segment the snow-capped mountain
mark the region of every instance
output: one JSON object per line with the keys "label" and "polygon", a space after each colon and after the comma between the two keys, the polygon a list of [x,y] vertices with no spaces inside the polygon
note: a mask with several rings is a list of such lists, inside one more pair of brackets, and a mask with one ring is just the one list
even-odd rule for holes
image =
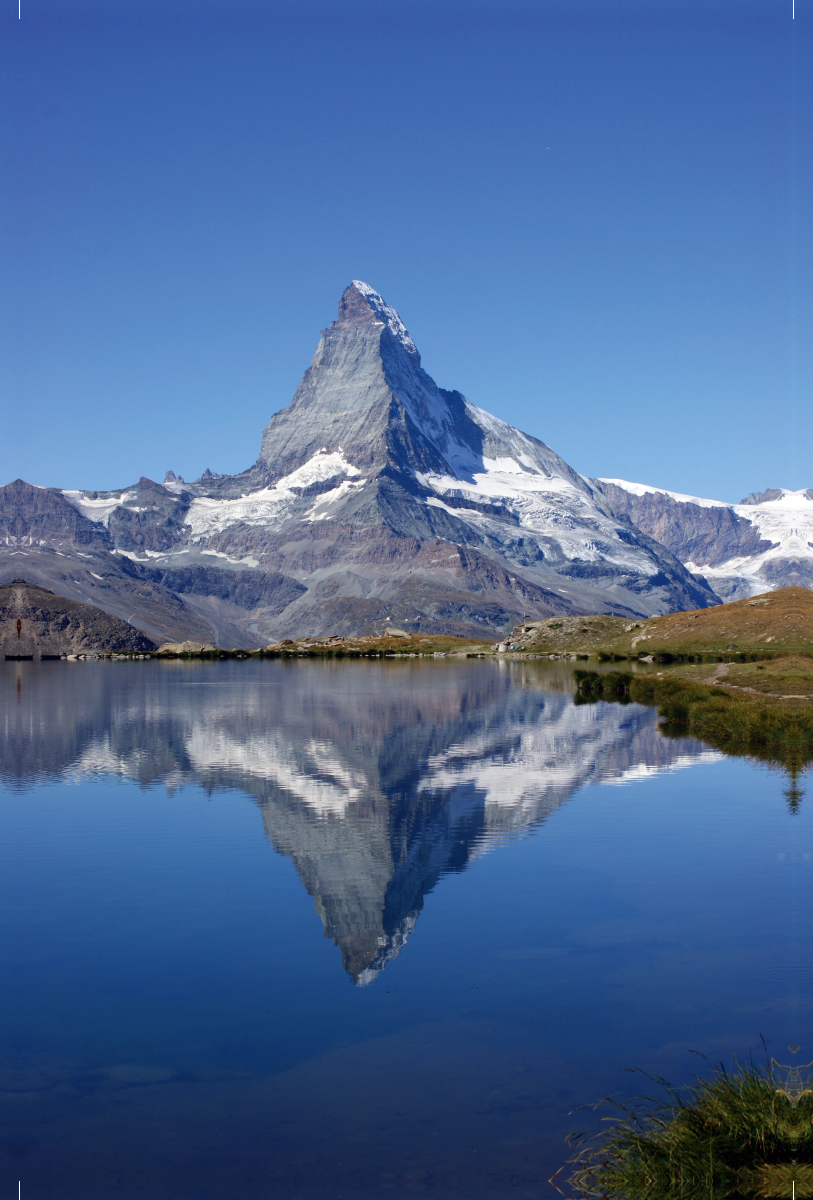
{"label": "snow-capped mountain", "polygon": [[793,585],[813,587],[813,488],[794,491],[776,488],[752,494],[737,504],[704,499],[617,479],[602,479],[591,481],[602,489],[616,509],[627,514],[634,524],[669,548],[690,572],[702,574],[717,594],[726,601],[741,599],[775,588]]}
{"label": "snow-capped mountain", "polygon": [[[337,321],[324,331],[312,362],[290,404],[272,417],[262,436],[260,458],[237,477],[205,474],[191,485],[169,473],[162,485],[144,478],[132,487],[106,493],[36,489],[20,481],[4,489],[0,514],[7,513],[3,557],[13,556],[12,573],[127,616],[148,632],[176,636],[184,613],[189,613],[189,634],[224,644],[259,644],[293,634],[376,630],[388,619],[408,628],[490,636],[525,615],[604,612],[643,616],[716,603],[716,596],[669,552],[618,514],[607,496],[540,441],[483,412],[458,392],[440,389],[422,368],[418,351],[398,315],[370,286],[355,280],[341,296]],[[160,594],[169,597],[164,629],[158,609]]]}

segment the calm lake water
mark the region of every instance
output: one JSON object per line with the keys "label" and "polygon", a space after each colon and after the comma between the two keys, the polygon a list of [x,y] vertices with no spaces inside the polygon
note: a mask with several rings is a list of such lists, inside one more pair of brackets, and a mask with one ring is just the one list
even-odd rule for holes
{"label": "calm lake water", "polygon": [[554,1197],[547,1180],[566,1158],[566,1133],[596,1124],[601,1115],[571,1109],[646,1084],[632,1066],[685,1083],[709,1059],[760,1052],[760,1034],[783,1063],[789,1042],[802,1042],[802,1061],[813,1058],[810,988],[813,977],[813,797],[791,813],[779,774],[658,733],[654,709],[599,703],[574,707],[571,671],[563,664],[479,661],[301,662],[0,663],[3,744],[0,818],[0,1198],[31,1200],[231,1200],[398,1197]]}

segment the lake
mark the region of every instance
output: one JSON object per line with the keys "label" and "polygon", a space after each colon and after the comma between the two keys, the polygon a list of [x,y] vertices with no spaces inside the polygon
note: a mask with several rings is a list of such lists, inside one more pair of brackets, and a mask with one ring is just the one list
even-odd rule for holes
{"label": "lake", "polygon": [[813,979],[812,803],[791,812],[781,774],[658,732],[656,711],[631,704],[574,704],[572,674],[564,662],[432,661],[0,662],[3,745],[0,809],[0,1196],[28,1200],[260,1200],[353,1200],[418,1195],[448,1199],[556,1196],[547,1181],[567,1157],[566,1134],[597,1125],[603,1113],[573,1110],[609,1095],[649,1089],[632,1067],[686,1083],[710,1061],[762,1053],[760,1036],[783,1063],[791,1041],[812,1059],[810,983]]}

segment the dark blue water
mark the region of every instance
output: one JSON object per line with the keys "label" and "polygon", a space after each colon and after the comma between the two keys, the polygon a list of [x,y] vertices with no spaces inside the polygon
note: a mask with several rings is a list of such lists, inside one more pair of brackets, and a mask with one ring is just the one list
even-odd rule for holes
{"label": "dark blue water", "polygon": [[658,734],[654,710],[601,704],[574,707],[568,670],[534,662],[249,663],[6,663],[0,671],[3,750],[0,812],[0,1196],[42,1200],[106,1197],[193,1200],[423,1195],[446,1198],[556,1195],[546,1182],[567,1156],[564,1137],[601,1116],[571,1109],[647,1082],[625,1072],[634,1066],[683,1082],[704,1065],[690,1050],[718,1059],[760,1050],[760,1034],[783,1062],[789,1041],[813,1048],[809,983],[813,978],[812,803],[790,812],[778,773]]}

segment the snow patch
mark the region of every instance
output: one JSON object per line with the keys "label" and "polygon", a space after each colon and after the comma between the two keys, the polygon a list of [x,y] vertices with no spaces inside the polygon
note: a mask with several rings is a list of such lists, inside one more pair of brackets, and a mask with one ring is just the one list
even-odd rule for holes
{"label": "snow patch", "polygon": [[125,501],[135,499],[136,495],[134,491],[123,493],[119,496],[113,498],[91,497],[81,490],[63,490],[62,494],[68,502],[84,516],[97,523],[107,528],[110,514],[118,507],[125,503]]}
{"label": "snow patch", "polygon": [[216,551],[211,549],[203,549],[200,554],[223,559],[234,565],[256,568],[260,565],[259,560],[253,557],[249,556],[242,558],[235,558],[223,552]]}
{"label": "snow patch", "polygon": [[[541,544],[555,540],[564,558],[570,561],[608,562],[636,574],[656,575],[660,568],[656,562],[643,564],[636,547],[618,539],[617,523],[600,512],[589,493],[572,480],[561,475],[531,474],[516,467],[513,459],[483,459],[485,470],[475,472],[470,480],[429,473],[416,472],[416,479],[431,495],[424,500],[429,507],[440,508],[495,540],[504,541],[521,531],[524,536],[538,536]],[[485,506],[507,509],[516,519],[516,526],[507,524],[500,514],[454,505],[456,496],[467,501],[478,500]],[[507,462],[514,466],[514,470],[506,469]]]}
{"label": "snow patch", "polygon": [[[338,451],[330,453],[320,450],[307,462],[272,485],[238,498],[228,499],[201,497],[194,499],[187,513],[186,522],[191,528],[191,541],[196,542],[220,532],[237,523],[253,526],[277,526],[296,511],[301,501],[299,491],[313,484],[336,478],[358,476],[361,472]],[[317,499],[323,502],[333,493],[329,492]]]}
{"label": "snow patch", "polygon": [[323,520],[331,516],[331,507],[355,489],[362,486],[364,481],[346,480],[333,489],[319,496],[305,519],[312,521]]}
{"label": "snow patch", "polygon": [[742,591],[757,594],[771,589],[771,584],[762,575],[762,569],[774,560],[813,560],[813,502],[805,489],[794,491],[783,489],[781,498],[756,505],[727,505],[735,515],[749,522],[759,532],[760,538],[773,544],[759,554],[736,557],[711,567],[705,564],[686,564],[688,570],[705,575],[713,589],[716,581],[739,579]]}
{"label": "snow patch", "polygon": [[164,558],[168,555],[166,551],[155,551],[143,548],[138,551],[129,551],[121,549],[117,549],[112,552],[127,557],[133,561],[145,561],[149,559]]}
{"label": "snow patch", "polygon": [[611,484],[639,497],[649,494],[661,494],[669,497],[678,503],[688,503],[708,508],[717,507],[734,507],[726,502],[706,499],[667,490],[662,488],[631,482],[616,478],[601,478],[597,482]]}
{"label": "snow patch", "polygon": [[613,484],[638,497],[661,494],[680,502],[706,508],[726,508],[739,518],[748,522],[759,533],[761,540],[771,543],[770,547],[757,554],[737,556],[713,566],[700,562],[688,561],[683,564],[691,573],[705,576],[712,589],[720,588],[720,595],[729,599],[758,594],[772,589],[772,584],[763,575],[763,568],[774,561],[812,560],[813,556],[813,500],[806,489],[782,489],[779,498],[755,504],[731,504],[687,495],[619,479],[602,479],[598,482]]}
{"label": "snow patch", "polygon": [[277,482],[276,487],[288,489],[303,488],[317,482],[322,482],[342,475],[353,477],[360,475],[360,470],[347,461],[340,450],[329,454],[323,448],[306,463]]}

